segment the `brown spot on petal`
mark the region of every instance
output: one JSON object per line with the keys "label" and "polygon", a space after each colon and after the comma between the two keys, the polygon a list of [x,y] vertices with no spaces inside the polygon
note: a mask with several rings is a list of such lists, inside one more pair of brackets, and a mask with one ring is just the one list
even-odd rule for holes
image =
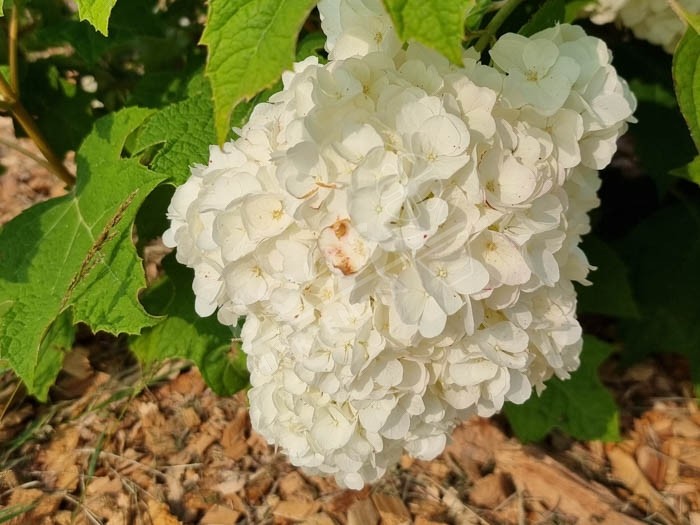
{"label": "brown spot on petal", "polygon": [[332,266],[340,271],[345,275],[350,275],[357,272],[358,269],[354,267],[351,260],[342,247],[335,247],[325,251],[324,255],[326,259]]}
{"label": "brown spot on petal", "polygon": [[329,267],[337,270],[344,275],[350,275],[358,272],[364,265],[367,261],[368,255],[366,247],[363,241],[353,229],[351,223],[348,219],[340,219],[330,226],[321,231],[318,242],[322,253]]}
{"label": "brown spot on petal", "polygon": [[346,235],[348,231],[349,227],[349,222],[346,218],[335,222],[331,227],[337,238],[340,239]]}
{"label": "brown spot on petal", "polygon": [[349,257],[345,256],[335,261],[334,267],[341,271],[345,275],[350,275],[357,272],[357,269],[353,267]]}

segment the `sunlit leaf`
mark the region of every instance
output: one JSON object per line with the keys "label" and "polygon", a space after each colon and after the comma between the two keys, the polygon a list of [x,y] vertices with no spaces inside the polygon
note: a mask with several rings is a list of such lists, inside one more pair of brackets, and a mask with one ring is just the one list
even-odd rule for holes
{"label": "sunlit leaf", "polygon": [[468,11],[476,5],[475,0],[384,0],[385,5],[396,27],[399,36],[403,41],[415,40],[438,51],[449,58],[453,63],[461,63],[462,47],[465,19]]}
{"label": "sunlit leaf", "polygon": [[581,366],[566,382],[554,377],[549,380],[545,391],[539,397],[535,394],[522,405],[507,404],[504,410],[514,431],[519,438],[525,441],[536,441],[542,439],[554,428],[558,428],[578,439],[590,440],[595,439],[610,441],[619,439],[618,421],[619,417],[615,402],[609,391],[603,386],[598,377],[598,367],[610,354],[612,350],[611,346],[593,337],[585,337],[581,359]]}
{"label": "sunlit leaf", "polygon": [[29,393],[43,400],[60,369],[71,326],[79,322],[86,323],[96,330],[137,334],[144,328],[158,321],[146,312],[138,301],[138,293],[146,284],[142,265],[132,242],[132,222],[140,203],[164,177],[146,169],[135,159],[122,158],[122,150],[129,135],[151,114],[151,110],[127,109],[99,120],[77,154],[77,185],[68,195],[33,206],[0,228],[0,348],[0,359],[7,360],[25,384]]}
{"label": "sunlit leaf", "polygon": [[248,100],[261,90],[274,84],[285,69],[290,69],[294,60],[297,36],[310,11],[315,6],[316,0],[211,0],[209,4],[208,21],[201,41],[210,50],[205,73],[212,85],[214,105],[215,125],[218,142],[223,144],[230,131],[230,119],[235,106],[244,100]]}

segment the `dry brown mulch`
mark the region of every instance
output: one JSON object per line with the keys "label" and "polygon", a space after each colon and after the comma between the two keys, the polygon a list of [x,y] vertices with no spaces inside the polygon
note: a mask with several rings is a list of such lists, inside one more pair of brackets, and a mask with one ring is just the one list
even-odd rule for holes
{"label": "dry brown mulch", "polygon": [[[663,398],[646,397],[648,406],[633,422],[621,444],[579,443],[559,436],[540,446],[523,445],[510,436],[502,420],[473,419],[458,427],[445,453],[430,463],[404,457],[399,466],[376,485],[357,492],[338,488],[331,479],[303,475],[251,430],[244,395],[220,398],[207,389],[196,369],[179,368],[177,363],[151,376],[152,386],[144,386],[142,374],[134,367],[119,377],[92,367],[89,348],[78,346],[70,356],[53,395],[70,398],[41,407],[28,400],[13,404],[0,424],[0,442],[20,444],[1,458],[6,468],[0,475],[0,502],[5,506],[35,505],[30,511],[9,524],[164,524],[187,523],[206,525],[242,523],[305,524],[462,524],[579,523],[630,524],[635,523],[700,524],[700,413],[696,401],[678,396],[690,383],[671,382],[669,372],[651,361],[630,368],[620,381],[627,386],[622,396],[658,387],[664,380],[669,388]],[[7,380],[0,395],[5,402],[14,382]]]}
{"label": "dry brown mulch", "polygon": [[[621,524],[644,523],[700,525],[700,411],[692,393],[687,363],[674,357],[647,361],[620,372],[612,361],[603,368],[603,376],[620,403],[624,439],[621,443],[577,442],[556,433],[540,445],[523,445],[511,436],[504,419],[473,419],[458,427],[446,452],[430,463],[406,458],[380,482],[359,492],[340,489],[329,479],[303,475],[251,430],[244,396],[216,397],[204,384],[197,370],[175,362],[158,371],[142,371],[130,360],[122,341],[102,335],[83,334],[68,357],[49,404],[41,405],[23,395],[17,381],[8,374],[0,375],[0,514],[14,508],[25,512],[5,523],[35,525],[64,524],[109,525],[144,524],[165,525],[181,523],[208,525],[249,524],[369,525],[508,524]],[[34,202],[62,194],[62,184],[34,162],[0,144],[0,161],[9,168],[0,178],[0,225]],[[14,141],[8,120],[0,121],[0,136]]]}

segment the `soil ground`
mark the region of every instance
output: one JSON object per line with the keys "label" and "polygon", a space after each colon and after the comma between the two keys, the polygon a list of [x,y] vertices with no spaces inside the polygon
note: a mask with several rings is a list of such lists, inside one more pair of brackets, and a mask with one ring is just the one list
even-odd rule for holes
{"label": "soil ground", "polygon": [[[688,363],[679,358],[663,357],[620,370],[614,358],[602,365],[601,376],[620,404],[623,439],[620,443],[580,442],[554,432],[544,443],[526,446],[513,437],[503,418],[469,420],[456,429],[447,450],[433,462],[416,461],[407,457],[380,482],[361,491],[342,490],[329,479],[304,475],[251,430],[244,393],[227,399],[215,396],[203,382],[197,370],[182,362],[167,363],[159,370],[142,371],[130,357],[122,339],[81,331],[47,404],[40,404],[23,394],[22,387],[10,373],[0,374],[0,523],[36,525],[227,524],[391,525],[486,524],[631,524],[636,523],[700,525],[700,410],[689,379]],[[17,145],[37,154],[28,141],[15,139],[8,119],[0,121],[0,159],[6,170],[0,177],[0,225],[33,203],[63,193],[62,184],[35,161],[15,149]],[[149,261],[147,271],[152,275],[158,269]]]}

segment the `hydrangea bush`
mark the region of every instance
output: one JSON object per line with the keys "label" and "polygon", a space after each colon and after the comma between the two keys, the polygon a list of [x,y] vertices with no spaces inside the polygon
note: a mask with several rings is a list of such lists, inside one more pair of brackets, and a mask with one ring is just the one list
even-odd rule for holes
{"label": "hydrangea bush", "polygon": [[283,90],[257,106],[236,140],[211,148],[208,165],[194,166],[190,179],[177,190],[167,213],[172,223],[163,240],[177,249],[177,260],[193,268],[197,312],[233,326],[245,315],[241,337],[251,375],[250,406],[253,427],[307,471],[335,476],[338,483],[355,489],[380,478],[404,450],[421,459],[432,459],[442,451],[455,424],[474,414],[490,417],[506,402],[523,403],[553,375],[564,379],[578,367],[582,341],[572,280],[585,284],[590,264],[578,246],[589,229],[588,211],[597,205],[598,171],[610,162],[618,138],[631,122],[636,103],[624,80],[618,77],[605,43],[576,26],[561,24],[528,37],[510,33],[501,36],[489,52],[493,65],[482,64],[475,49],[465,50],[461,67],[414,41],[404,49],[378,0],[321,0],[319,7],[327,40],[328,64],[309,57],[283,75]]}

